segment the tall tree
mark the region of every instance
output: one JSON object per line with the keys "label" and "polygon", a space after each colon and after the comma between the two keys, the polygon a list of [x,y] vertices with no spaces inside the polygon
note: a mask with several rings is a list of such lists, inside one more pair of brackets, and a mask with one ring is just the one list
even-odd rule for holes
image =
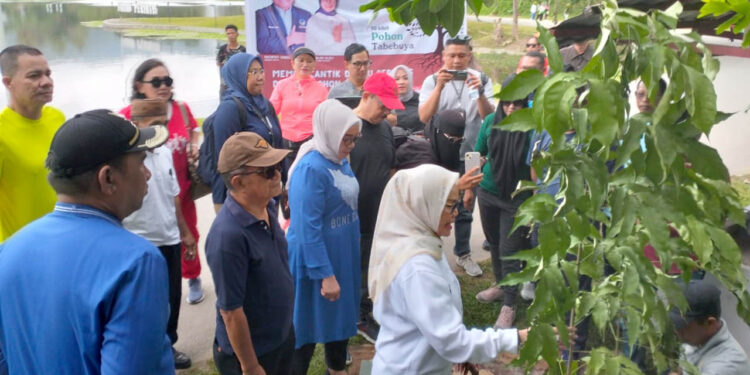
{"label": "tall tree", "polygon": [[518,0],[513,0],[513,19],[512,36],[514,41],[518,40],[519,36],[518,26],[519,8]]}

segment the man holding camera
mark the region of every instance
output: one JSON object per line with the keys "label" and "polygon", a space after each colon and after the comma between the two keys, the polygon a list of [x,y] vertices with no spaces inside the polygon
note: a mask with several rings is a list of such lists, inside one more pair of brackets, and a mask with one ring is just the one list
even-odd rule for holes
{"label": "man holding camera", "polygon": [[[487,76],[476,70],[467,67],[472,59],[472,49],[469,36],[459,36],[447,40],[442,53],[443,67],[437,72],[429,76],[424,80],[420,94],[419,113],[420,120],[427,125],[436,112],[452,109],[462,110],[465,114],[465,124],[464,137],[460,150],[460,160],[463,161],[465,153],[473,150],[483,118],[494,111],[494,107],[490,99],[493,93],[491,80]],[[456,238],[454,252],[457,258],[456,263],[463,268],[471,276],[480,276],[482,272],[478,265],[472,260],[470,244],[472,216],[471,207],[463,207],[463,203],[459,199],[459,213],[455,223]]]}

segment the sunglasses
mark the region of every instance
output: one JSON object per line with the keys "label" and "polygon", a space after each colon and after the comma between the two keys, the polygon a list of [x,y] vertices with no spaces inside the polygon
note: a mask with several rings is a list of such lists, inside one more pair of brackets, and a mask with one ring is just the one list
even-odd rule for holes
{"label": "sunglasses", "polygon": [[512,104],[516,107],[524,107],[527,103],[527,101],[523,100],[518,100],[514,101],[506,101],[502,102],[504,106],[505,105],[509,105]]}
{"label": "sunglasses", "polygon": [[258,174],[266,179],[270,180],[275,177],[277,171],[281,172],[281,163],[278,164],[260,169],[261,170],[246,171],[239,173],[234,174],[237,175],[245,175]]}
{"label": "sunglasses", "polygon": [[173,83],[173,79],[169,76],[164,76],[166,77],[156,77],[149,81],[142,81],[142,83],[146,83],[150,84],[155,88],[159,88],[163,84],[167,86],[165,87],[171,87]]}
{"label": "sunglasses", "polygon": [[526,47],[536,47],[540,45],[538,44],[528,43],[527,42]]}

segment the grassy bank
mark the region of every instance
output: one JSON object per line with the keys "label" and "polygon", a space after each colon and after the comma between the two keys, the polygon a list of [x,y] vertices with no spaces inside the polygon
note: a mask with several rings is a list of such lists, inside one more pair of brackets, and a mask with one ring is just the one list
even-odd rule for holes
{"label": "grassy bank", "polygon": [[137,23],[165,25],[182,26],[196,27],[219,28],[223,28],[228,24],[234,24],[242,31],[245,27],[245,22],[244,15],[234,15],[232,16],[206,17],[154,17],[132,18],[127,18],[122,20],[131,21]]}

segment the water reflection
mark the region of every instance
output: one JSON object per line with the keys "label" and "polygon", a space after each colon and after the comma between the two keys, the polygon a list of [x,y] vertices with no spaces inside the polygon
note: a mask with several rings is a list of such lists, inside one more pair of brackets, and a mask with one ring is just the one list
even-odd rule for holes
{"label": "water reflection", "polygon": [[[28,44],[41,49],[50,63],[55,81],[55,95],[52,104],[64,111],[67,117],[91,108],[107,108],[118,109],[127,103],[129,95],[129,81],[136,66],[145,59],[153,57],[162,59],[167,65],[175,81],[176,98],[189,102],[196,116],[205,117],[215,109],[218,99],[219,78],[214,58],[219,41],[209,40],[164,40],[124,37],[114,32],[101,29],[84,27],[81,22],[121,17],[147,17],[118,11],[118,3],[95,4],[67,3],[17,3],[0,3],[0,47],[19,43]],[[235,5],[182,5],[170,2],[170,7],[159,5],[137,10],[144,12],[156,10],[156,16],[218,16],[242,13],[242,7]],[[7,104],[7,91],[1,90],[0,101]],[[120,10],[127,10],[120,4]]]}

